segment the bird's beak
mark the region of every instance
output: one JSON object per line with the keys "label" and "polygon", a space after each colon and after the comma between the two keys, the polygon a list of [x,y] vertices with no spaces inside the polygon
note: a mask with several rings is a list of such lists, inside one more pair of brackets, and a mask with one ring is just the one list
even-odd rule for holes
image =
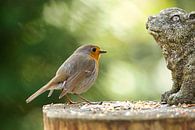
{"label": "bird's beak", "polygon": [[107,53],[107,51],[103,50],[98,51],[101,53]]}

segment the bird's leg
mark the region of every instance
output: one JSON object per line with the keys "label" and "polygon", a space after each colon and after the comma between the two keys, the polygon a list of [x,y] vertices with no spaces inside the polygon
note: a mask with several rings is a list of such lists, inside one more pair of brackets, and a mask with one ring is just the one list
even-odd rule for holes
{"label": "bird's leg", "polygon": [[66,84],[66,80],[65,80],[62,85],[62,88],[64,88]]}
{"label": "bird's leg", "polygon": [[72,101],[70,97],[67,95],[65,95],[68,101],[68,104],[77,104],[77,102]]}
{"label": "bird's leg", "polygon": [[86,102],[92,104],[93,104],[93,103],[85,98],[78,94],[74,94],[76,95],[81,99]]}
{"label": "bird's leg", "polygon": [[51,90],[50,91],[48,95],[49,98],[52,94],[54,90],[53,89]]}

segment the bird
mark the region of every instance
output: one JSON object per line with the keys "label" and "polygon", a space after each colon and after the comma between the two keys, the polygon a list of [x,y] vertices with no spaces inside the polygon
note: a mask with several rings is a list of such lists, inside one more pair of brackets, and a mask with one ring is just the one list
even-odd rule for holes
{"label": "bird", "polygon": [[49,98],[52,94],[54,90],[62,90],[61,95],[60,93],[59,99],[60,99],[65,96],[66,96],[70,104],[71,103],[75,103],[68,97],[68,93],[74,94],[81,98],[82,99],[87,102],[91,102],[86,99],[79,94],[81,94],[87,91],[93,85],[96,80],[98,76],[100,55],[108,52],[104,50],[101,50],[99,46],[90,44],[85,44],[76,49],[70,57],[60,66],[55,75],[49,82],[38,90],[28,98],[26,99],[26,103],[30,102],[43,93],[47,91],[50,91],[48,95]]}

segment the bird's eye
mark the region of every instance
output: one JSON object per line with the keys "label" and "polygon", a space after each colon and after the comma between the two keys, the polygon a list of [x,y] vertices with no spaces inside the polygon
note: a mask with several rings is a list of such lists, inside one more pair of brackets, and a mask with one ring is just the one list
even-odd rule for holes
{"label": "bird's eye", "polygon": [[175,15],[171,17],[172,21],[176,22],[180,20],[180,16],[179,15]]}
{"label": "bird's eye", "polygon": [[96,52],[96,48],[92,48],[92,51],[95,52]]}

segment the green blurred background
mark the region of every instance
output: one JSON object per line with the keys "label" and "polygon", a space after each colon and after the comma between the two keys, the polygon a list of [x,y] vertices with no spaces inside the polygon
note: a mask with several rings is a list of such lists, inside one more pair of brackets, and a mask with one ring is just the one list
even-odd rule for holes
{"label": "green blurred background", "polygon": [[[42,115],[42,105],[50,103],[64,103],[66,99],[58,100],[59,91],[55,92],[50,98],[46,98],[48,93],[44,93],[30,104],[25,104],[25,99],[51,79],[60,65],[69,57],[76,48],[83,44],[90,43],[97,44],[109,52],[101,57],[100,72],[98,79],[93,87],[86,93],[83,96],[93,101],[112,100],[159,100],[161,93],[170,88],[171,84],[171,80],[170,73],[167,69],[159,48],[152,37],[147,32],[145,25],[148,16],[157,13],[162,9],[174,6],[180,7],[189,11],[195,10],[195,0],[101,0],[25,0],[2,0],[0,3],[0,38],[1,36],[0,56],[0,130],[43,130]],[[73,95],[72,99],[77,99]]]}

